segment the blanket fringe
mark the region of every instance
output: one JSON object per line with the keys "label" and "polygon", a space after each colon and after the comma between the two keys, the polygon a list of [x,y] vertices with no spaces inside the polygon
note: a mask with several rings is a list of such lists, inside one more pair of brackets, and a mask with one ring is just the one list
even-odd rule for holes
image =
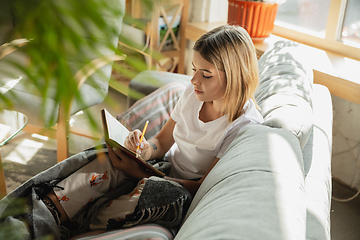
{"label": "blanket fringe", "polygon": [[[161,207],[155,207],[139,211],[130,218],[126,223],[121,226],[127,228],[132,227],[136,225],[148,223],[157,223],[169,228],[179,226],[182,220],[182,207],[183,207],[187,199],[186,197],[180,197],[177,201]],[[114,223],[115,222],[111,221],[112,224],[108,223],[108,226],[111,225],[114,227]]]}

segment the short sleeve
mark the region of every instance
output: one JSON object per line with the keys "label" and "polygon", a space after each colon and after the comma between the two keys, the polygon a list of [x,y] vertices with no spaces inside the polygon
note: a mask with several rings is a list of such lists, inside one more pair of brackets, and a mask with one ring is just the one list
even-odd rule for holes
{"label": "short sleeve", "polygon": [[178,122],[180,119],[181,118],[180,113],[182,108],[185,104],[185,102],[189,100],[189,96],[193,89],[192,84],[189,84],[186,88],[184,92],[179,99],[174,109],[171,114],[171,118],[176,122]]}

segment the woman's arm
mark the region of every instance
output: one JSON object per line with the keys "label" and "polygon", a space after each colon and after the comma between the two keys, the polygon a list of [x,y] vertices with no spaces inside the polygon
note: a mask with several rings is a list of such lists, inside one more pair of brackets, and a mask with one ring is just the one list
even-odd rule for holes
{"label": "woman's arm", "polygon": [[[164,126],[156,136],[148,141],[145,141],[141,152],[141,156],[146,160],[162,157],[170,148],[174,143],[173,132],[176,122],[170,117]],[[118,149],[109,149],[109,155],[112,163],[114,167],[122,171],[128,175],[133,177],[139,180],[146,177],[150,177],[152,175],[148,172],[141,168],[139,164],[138,164],[120,150]],[[195,195],[199,187],[213,167],[214,167],[219,160],[219,158],[215,158],[210,167],[206,173],[201,179],[197,181],[178,179],[168,177],[164,177],[165,179],[170,180],[177,182],[187,189],[193,197]],[[136,139],[140,139],[141,133],[139,130],[140,134],[133,132],[137,136],[129,136],[128,142],[124,145],[130,148],[129,146],[136,149]]]}
{"label": "woman's arm", "polygon": [[[152,174],[140,167],[140,165],[133,160],[120,150],[114,150],[110,148],[109,151],[109,155],[112,163],[114,167],[122,171],[128,175],[133,177],[139,180],[152,176]],[[188,190],[192,196],[196,196],[195,195],[198,189],[208,174],[211,170],[216,164],[219,160],[219,158],[215,158],[213,162],[207,172],[200,180],[196,181],[188,180],[173,178],[165,176],[164,179],[174,181],[178,183]]]}

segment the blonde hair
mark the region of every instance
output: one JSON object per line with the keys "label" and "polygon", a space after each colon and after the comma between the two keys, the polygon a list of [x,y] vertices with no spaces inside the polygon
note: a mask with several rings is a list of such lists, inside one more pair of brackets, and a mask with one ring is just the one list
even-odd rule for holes
{"label": "blonde hair", "polygon": [[226,80],[226,85],[223,106],[223,113],[228,115],[228,121],[231,122],[238,118],[242,113],[245,104],[250,98],[254,100],[254,93],[258,85],[259,81],[257,61],[256,50],[250,37],[246,30],[238,26],[223,25],[212,30],[205,34],[196,41],[193,49],[198,52],[207,61],[212,64],[214,64],[217,69],[225,72]]}

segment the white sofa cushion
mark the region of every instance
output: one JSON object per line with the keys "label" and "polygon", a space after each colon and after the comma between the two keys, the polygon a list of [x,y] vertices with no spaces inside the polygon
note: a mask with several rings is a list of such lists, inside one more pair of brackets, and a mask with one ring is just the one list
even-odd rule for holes
{"label": "white sofa cushion", "polygon": [[296,135],[299,140],[302,149],[303,149],[311,133],[313,117],[312,100],[312,90],[313,74],[312,70],[307,64],[300,46],[296,43],[288,41],[278,41],[272,48],[265,52],[258,62],[259,66],[260,84],[255,94],[255,98],[260,108],[261,113],[265,121],[263,124],[271,127],[287,129]]}
{"label": "white sofa cushion", "polygon": [[306,238],[308,240],[331,240],[330,229],[330,214],[332,187],[331,164],[332,140],[332,106],[330,92],[326,87],[315,83],[313,87],[314,92],[313,97],[314,121],[313,130],[303,151],[305,177],[305,186],[307,215]]}

